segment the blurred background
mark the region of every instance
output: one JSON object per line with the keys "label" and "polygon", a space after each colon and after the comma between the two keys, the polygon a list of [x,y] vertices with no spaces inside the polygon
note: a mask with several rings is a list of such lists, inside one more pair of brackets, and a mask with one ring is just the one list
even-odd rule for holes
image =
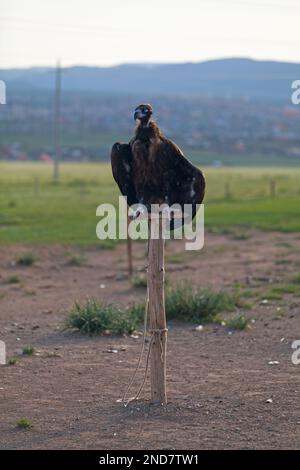
{"label": "blurred background", "polygon": [[[206,219],[208,226],[225,225],[219,216],[218,203],[230,203],[230,213],[249,198],[257,207],[255,218],[240,222],[256,226],[270,224],[270,228],[281,228],[286,222],[277,213],[277,221],[265,206],[267,198],[286,197],[281,203],[291,207],[297,204],[300,187],[298,183],[300,156],[300,107],[292,103],[292,83],[300,78],[298,17],[300,6],[296,0],[265,0],[261,2],[242,0],[189,0],[184,6],[178,1],[153,1],[150,6],[136,0],[104,2],[90,0],[86,2],[74,1],[2,0],[0,8],[0,77],[7,86],[7,104],[0,107],[0,167],[2,211],[1,240],[20,239],[13,226],[26,217],[29,205],[46,204],[55,205],[54,212],[79,198],[85,214],[103,200],[116,201],[117,191],[105,162],[109,161],[110,148],[115,141],[128,141],[133,134],[133,109],[141,102],[151,102],[154,107],[155,118],[166,135],[178,143],[193,162],[207,168],[209,179],[207,202],[213,203]],[[94,240],[93,219],[89,214],[89,236],[78,235],[75,241]],[[61,234],[67,229],[60,227],[56,232]],[[69,213],[72,208],[65,207],[65,214]],[[52,183],[61,183],[53,190]],[[38,206],[32,215],[40,213]],[[66,240],[73,241],[70,233]]]}

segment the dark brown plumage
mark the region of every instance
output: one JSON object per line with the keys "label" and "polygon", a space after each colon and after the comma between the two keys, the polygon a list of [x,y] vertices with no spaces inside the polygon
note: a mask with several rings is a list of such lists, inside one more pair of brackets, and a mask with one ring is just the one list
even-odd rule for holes
{"label": "dark brown plumage", "polygon": [[205,180],[202,172],[185,157],[177,145],[163,135],[157,125],[152,119],[152,107],[148,105],[141,105],[136,108],[134,117],[138,122],[133,139],[127,144],[116,143],[112,148],[111,157],[112,170],[114,178],[124,196],[127,196],[128,205],[143,204],[150,210],[150,205],[166,203],[170,206],[178,203],[183,209],[184,204],[192,204],[192,210],[189,217],[194,217],[196,210],[196,205],[203,201],[205,190]]}

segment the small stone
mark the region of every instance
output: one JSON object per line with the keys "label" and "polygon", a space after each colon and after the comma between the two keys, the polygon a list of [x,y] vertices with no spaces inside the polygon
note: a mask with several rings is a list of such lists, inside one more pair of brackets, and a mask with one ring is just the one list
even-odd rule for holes
{"label": "small stone", "polygon": [[200,325],[196,327],[195,330],[196,331],[203,331],[203,325]]}
{"label": "small stone", "polygon": [[274,399],[270,398],[266,400],[266,403],[273,403],[273,400]]}

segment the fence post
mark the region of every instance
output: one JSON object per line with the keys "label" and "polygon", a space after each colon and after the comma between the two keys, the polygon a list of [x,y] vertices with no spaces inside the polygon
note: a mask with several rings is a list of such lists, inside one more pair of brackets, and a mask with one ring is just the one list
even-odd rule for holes
{"label": "fence post", "polygon": [[276,180],[272,178],[270,181],[270,195],[271,197],[275,197],[276,195]]}
{"label": "fence post", "polygon": [[151,341],[150,345],[151,351],[151,369],[150,373],[151,381],[151,401],[163,405],[167,405],[166,380],[166,364],[167,332],[164,293],[164,282],[165,278],[164,265],[164,246],[163,225],[164,221],[161,214],[151,214],[149,224],[149,253],[148,280],[149,310]]}

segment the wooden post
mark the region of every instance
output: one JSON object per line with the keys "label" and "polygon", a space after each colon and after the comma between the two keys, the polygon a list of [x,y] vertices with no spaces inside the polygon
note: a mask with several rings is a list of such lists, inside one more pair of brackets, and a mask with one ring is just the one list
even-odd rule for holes
{"label": "wooden post", "polygon": [[[131,278],[133,274],[133,270],[132,251],[132,240],[128,233],[127,238],[127,249],[128,267],[128,277]],[[129,227],[129,224],[131,221],[129,217],[129,215],[127,215],[127,227]]]}
{"label": "wooden post", "polygon": [[273,177],[270,181],[270,197],[272,197],[272,198],[276,196],[276,181]]}
{"label": "wooden post", "polygon": [[230,182],[226,181],[225,186],[224,192],[224,196],[225,200],[231,199],[231,198]]}
{"label": "wooden post", "polygon": [[38,177],[34,177],[34,195],[37,196],[39,195],[39,179]]}
{"label": "wooden post", "polygon": [[166,357],[167,335],[164,294],[164,280],[165,276],[164,269],[164,238],[162,234],[162,224],[163,222],[162,215],[156,217],[150,216],[149,227],[149,250],[148,285],[149,305],[150,331],[152,335],[151,344],[151,401],[163,405],[167,405],[166,382]]}

